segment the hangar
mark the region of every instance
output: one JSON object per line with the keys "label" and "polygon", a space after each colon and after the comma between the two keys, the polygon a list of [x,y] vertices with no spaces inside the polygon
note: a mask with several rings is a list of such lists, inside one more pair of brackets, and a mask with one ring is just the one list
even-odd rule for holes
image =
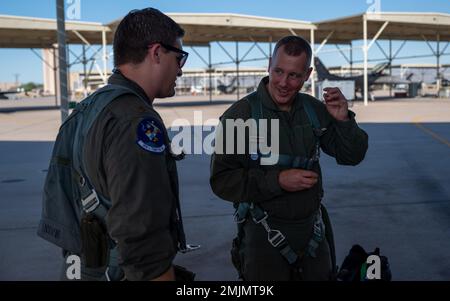
{"label": "hangar", "polygon": [[[446,52],[450,41],[450,14],[437,13],[367,12],[362,14],[313,23],[307,21],[280,19],[236,14],[180,13],[167,13],[187,31],[183,40],[203,62],[208,70],[210,82],[214,66],[233,62],[236,66],[236,73],[239,78],[239,67],[241,63],[254,60],[267,60],[270,56],[273,42],[286,35],[300,35],[310,40],[315,57],[319,54],[325,44],[335,44],[341,53],[351,65],[356,61],[352,60],[354,48],[351,43],[358,40],[364,41],[362,47],[365,80],[364,89],[364,104],[368,104],[367,66],[369,61],[368,50],[375,45],[379,47],[389,62],[395,59],[408,58],[398,56],[406,41],[423,41],[430,47],[432,54],[436,59],[437,78],[439,75],[440,57],[450,54]],[[0,15],[0,48],[31,48],[52,49],[54,63],[58,56],[56,52],[58,48],[57,20],[25,17]],[[86,72],[88,61],[101,74],[102,80],[106,83],[108,55],[106,49],[112,42],[114,31],[121,20],[116,20],[107,24],[88,22],[65,21],[65,36],[67,45],[76,44],[83,44],[83,53],[78,55],[74,63],[82,63]],[[229,62],[212,63],[211,43],[217,43],[230,59]],[[391,49],[386,53],[377,41],[381,40],[402,41],[401,45],[393,55]],[[239,51],[239,42],[249,42],[254,44],[242,55]],[[253,49],[258,49],[263,57],[256,59],[245,59]],[[235,42],[235,53],[231,54],[220,42]],[[194,47],[208,47],[208,58],[204,59]],[[90,58],[86,58],[86,49],[100,46]],[[265,52],[258,43],[269,43],[269,53]],[[348,56],[338,45],[350,45]],[[67,103],[62,102],[61,109],[65,110]],[[314,80],[312,80],[312,93],[315,93]],[[429,42],[437,42],[436,50]],[[59,98],[63,100],[68,98],[60,93]],[[429,54],[415,57],[432,56]],[[441,42],[445,43],[441,49]],[[55,74],[58,67],[54,67]],[[100,67],[98,60],[102,62]]]}

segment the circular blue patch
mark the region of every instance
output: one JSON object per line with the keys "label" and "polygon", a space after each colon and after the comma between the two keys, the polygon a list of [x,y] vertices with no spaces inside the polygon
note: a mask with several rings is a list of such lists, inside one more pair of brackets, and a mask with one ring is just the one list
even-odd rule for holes
{"label": "circular blue patch", "polygon": [[258,160],[259,157],[257,153],[254,153],[250,154],[250,156],[251,160],[255,160],[254,161]]}
{"label": "circular blue patch", "polygon": [[141,148],[149,152],[156,153],[162,153],[166,148],[164,136],[163,127],[155,120],[151,118],[146,118],[141,121],[138,125],[137,130],[137,136],[138,140],[136,142]]}

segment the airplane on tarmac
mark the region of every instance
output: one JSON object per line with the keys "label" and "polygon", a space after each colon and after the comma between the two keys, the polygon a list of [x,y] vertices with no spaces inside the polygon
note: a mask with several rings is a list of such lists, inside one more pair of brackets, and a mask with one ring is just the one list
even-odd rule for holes
{"label": "airplane on tarmac", "polygon": [[204,88],[202,85],[191,85],[190,92],[192,95],[196,95],[202,93]]}
{"label": "airplane on tarmac", "polygon": [[221,92],[225,94],[232,94],[237,88],[234,84],[237,78],[238,77],[234,77],[231,81],[229,85],[227,85],[223,84],[220,80],[217,81],[221,84],[217,85],[217,89]]}
{"label": "airplane on tarmac", "polygon": [[[403,85],[411,83],[411,78],[413,75],[413,73],[409,74],[406,79],[402,79],[396,76],[383,75],[383,71],[389,66],[389,63],[382,63],[377,65],[372,69],[368,75],[368,86],[376,84],[387,84],[392,85],[403,84]],[[347,77],[331,74],[320,59],[317,56],[314,60],[315,69],[318,75],[319,81],[327,79],[328,80],[355,80],[355,89],[358,91],[363,91],[364,79],[364,75],[352,76]]]}
{"label": "airplane on tarmac", "polygon": [[9,94],[16,94],[20,92],[17,91],[0,91],[0,99],[6,100],[9,99],[6,95]]}

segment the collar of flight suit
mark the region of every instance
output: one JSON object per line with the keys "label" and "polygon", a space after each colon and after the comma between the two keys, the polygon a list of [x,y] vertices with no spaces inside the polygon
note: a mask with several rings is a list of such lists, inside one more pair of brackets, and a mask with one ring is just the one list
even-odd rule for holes
{"label": "collar of flight suit", "polygon": [[[267,89],[266,85],[268,84],[269,80],[269,76],[265,76],[261,81],[257,89],[257,95],[259,99],[261,99],[263,106],[270,110],[274,111],[278,111],[280,112],[282,111],[276,104],[270,95]],[[303,107],[302,101],[300,92],[299,94],[298,92],[297,94],[290,112],[292,113],[296,110],[302,109]]]}
{"label": "collar of flight suit", "polygon": [[148,104],[152,107],[152,103],[149,99],[144,90],[135,82],[125,77],[119,70],[115,70],[108,80],[108,83],[111,84],[124,86],[132,90],[141,96],[141,98],[145,99]]}

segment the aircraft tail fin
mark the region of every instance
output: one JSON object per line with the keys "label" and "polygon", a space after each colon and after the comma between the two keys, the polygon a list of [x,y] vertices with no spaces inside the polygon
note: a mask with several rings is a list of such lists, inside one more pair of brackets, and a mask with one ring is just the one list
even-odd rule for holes
{"label": "aircraft tail fin", "polygon": [[375,75],[382,75],[384,70],[390,66],[390,63],[386,62],[387,63],[381,63],[373,67],[371,73]]}
{"label": "aircraft tail fin", "polygon": [[414,75],[415,74],[411,72],[406,78],[406,80],[410,81]]}
{"label": "aircraft tail fin", "polygon": [[317,57],[315,57],[314,60],[314,64],[319,80],[321,80],[325,79],[331,75],[329,71],[325,66],[321,60]]}

